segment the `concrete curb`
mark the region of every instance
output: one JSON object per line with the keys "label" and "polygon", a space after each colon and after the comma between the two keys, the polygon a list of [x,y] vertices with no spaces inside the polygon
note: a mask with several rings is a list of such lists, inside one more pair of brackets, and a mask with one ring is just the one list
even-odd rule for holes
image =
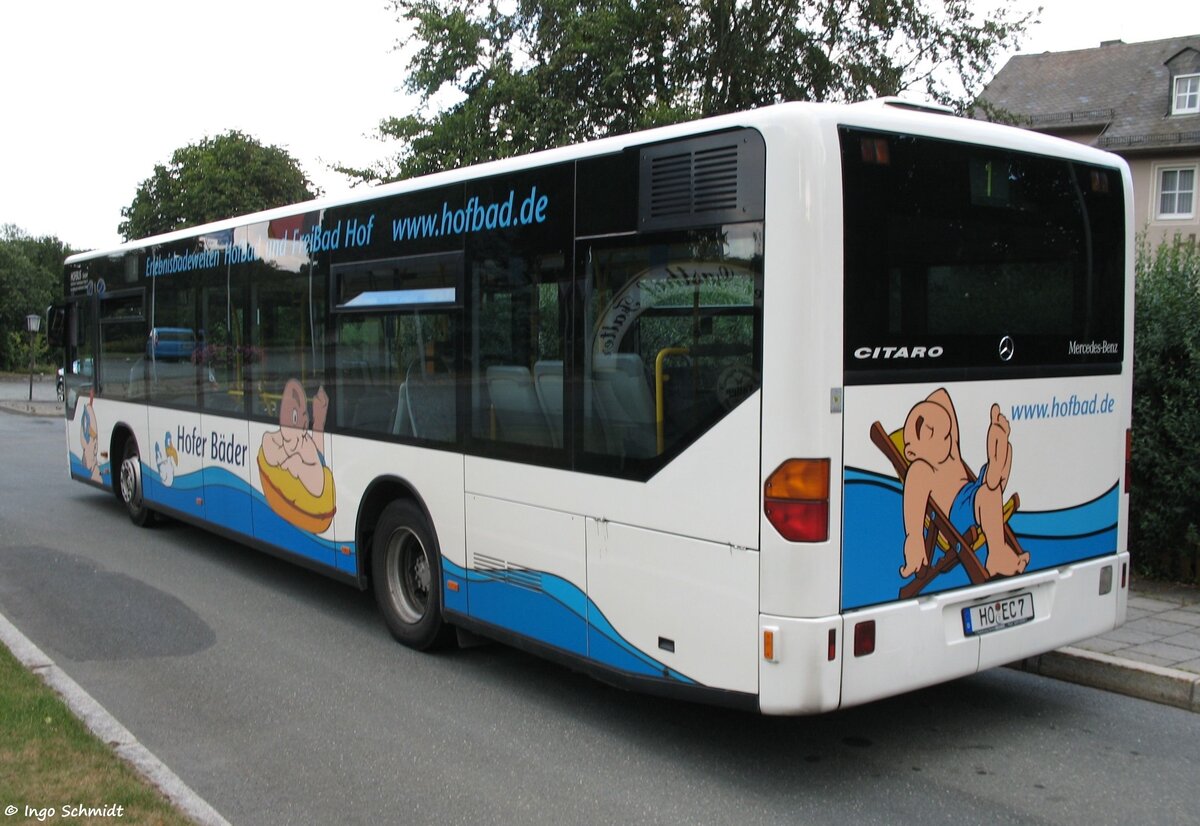
{"label": "concrete curb", "polygon": [[1185,671],[1157,666],[1076,648],[1067,647],[1062,649],[1014,663],[1013,667],[1036,674],[1114,692],[1195,712],[1200,712],[1200,675]]}
{"label": "concrete curb", "polygon": [[0,613],[0,641],[8,647],[19,661],[36,674],[65,701],[72,712],[98,737],[107,743],[144,778],[158,789],[186,816],[201,826],[230,826],[229,822],[138,741],[129,731],[61,669],[4,616]]}
{"label": "concrete curb", "polygon": [[45,417],[64,417],[64,411],[62,402],[56,402],[16,400],[7,400],[0,400],[0,410],[21,415]]}

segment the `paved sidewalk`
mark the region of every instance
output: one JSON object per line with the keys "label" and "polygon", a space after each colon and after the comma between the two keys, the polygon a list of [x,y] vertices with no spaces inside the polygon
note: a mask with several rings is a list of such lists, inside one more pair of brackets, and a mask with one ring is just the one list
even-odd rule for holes
{"label": "paved sidewalk", "polygon": [[1200,712],[1200,588],[1140,580],[1134,576],[1130,584],[1126,623],[1114,630],[1063,649],[1022,661],[1014,666],[1036,673]]}
{"label": "paved sidewalk", "polygon": [[1077,647],[1094,652],[1111,655],[1152,665],[1185,670],[1200,676],[1200,588],[1140,581],[1136,579],[1131,583],[1126,624],[1113,631],[1081,643]]}
{"label": "paved sidewalk", "polygon": [[27,415],[53,417],[64,417],[63,402],[53,401],[42,401],[35,398],[32,402],[26,400],[0,399],[0,411],[17,413]]}
{"label": "paved sidewalk", "polygon": [[32,400],[30,400],[30,385],[28,377],[19,377],[14,374],[5,374],[0,377],[0,411],[13,412],[29,415],[63,417],[63,405],[56,397],[56,384],[54,375],[35,374],[32,386]]}

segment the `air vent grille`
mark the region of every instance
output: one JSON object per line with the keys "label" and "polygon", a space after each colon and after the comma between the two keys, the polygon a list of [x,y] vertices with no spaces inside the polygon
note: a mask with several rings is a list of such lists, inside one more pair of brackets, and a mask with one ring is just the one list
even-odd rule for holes
{"label": "air vent grille", "polygon": [[507,583],[519,587],[538,592],[542,591],[542,584],[541,573],[513,564],[501,559],[481,554],[474,554],[474,570],[484,578]]}
{"label": "air vent grille", "polygon": [[753,130],[745,129],[644,148],[642,152],[639,227],[642,231],[762,219],[763,210],[764,170],[764,150],[761,136]]}

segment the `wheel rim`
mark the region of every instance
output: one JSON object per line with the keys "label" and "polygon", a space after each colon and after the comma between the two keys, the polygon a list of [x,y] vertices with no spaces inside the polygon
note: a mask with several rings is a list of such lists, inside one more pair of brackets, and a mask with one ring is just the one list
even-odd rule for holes
{"label": "wheel rim", "polygon": [[139,458],[135,455],[127,458],[122,462],[120,476],[120,490],[123,501],[132,509],[136,510],[140,504],[139,499],[138,470]]}
{"label": "wheel rim", "polygon": [[387,579],[390,598],[397,612],[406,623],[415,624],[425,616],[429,603],[431,587],[431,567],[428,553],[419,538],[409,528],[399,528],[390,536],[387,547]]}

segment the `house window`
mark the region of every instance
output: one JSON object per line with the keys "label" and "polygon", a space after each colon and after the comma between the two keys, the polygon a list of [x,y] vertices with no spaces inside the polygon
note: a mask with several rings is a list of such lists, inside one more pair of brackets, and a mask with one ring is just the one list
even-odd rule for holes
{"label": "house window", "polygon": [[1196,189],[1196,166],[1187,168],[1164,168],[1160,170],[1158,213],[1159,218],[1193,218]]}
{"label": "house window", "polygon": [[1172,114],[1176,115],[1200,113],[1200,74],[1178,75],[1174,80],[1174,90]]}

